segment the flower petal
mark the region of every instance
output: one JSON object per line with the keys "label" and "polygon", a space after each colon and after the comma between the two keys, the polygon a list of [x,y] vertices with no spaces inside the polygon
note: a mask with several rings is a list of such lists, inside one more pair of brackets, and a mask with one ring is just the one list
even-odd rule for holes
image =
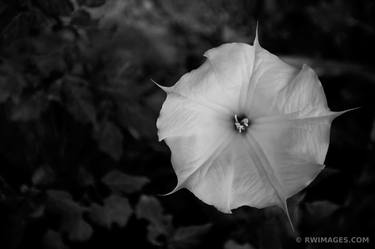
{"label": "flower petal", "polygon": [[250,82],[249,87],[246,92],[246,96],[242,98],[241,102],[244,107],[249,109],[248,114],[254,119],[260,117],[299,112],[301,116],[310,116],[323,114],[329,112],[325,95],[319,79],[313,70],[305,64],[299,72],[296,68],[283,62],[277,57],[261,47],[256,36],[254,43],[255,53],[254,69]]}
{"label": "flower petal", "polygon": [[256,169],[262,165],[254,165],[259,162],[254,161],[253,155],[254,151],[244,142],[244,137],[235,137],[213,157],[196,170],[186,181],[184,186],[197,196],[201,200],[208,204],[213,205],[222,212],[231,213],[231,209],[234,209],[243,205],[247,205],[260,208],[277,204],[278,200],[272,187],[266,179],[264,174]]}
{"label": "flower petal", "polygon": [[[266,150],[271,150],[272,148],[283,149],[289,148],[288,154],[292,154],[296,161],[305,160],[307,164],[323,165],[328,150],[330,126],[333,119],[342,113],[336,112],[331,112],[328,107],[325,95],[322,87],[316,75],[312,69],[304,65],[300,71],[292,81],[286,85],[274,96],[273,109],[279,115],[283,115],[281,119],[274,119],[271,123],[269,116],[267,124],[263,123],[266,118],[259,118],[257,122],[261,124],[252,128],[258,131],[259,136],[262,134],[260,141],[268,142],[273,147]],[[312,172],[307,176],[306,185],[317,175]],[[295,163],[289,162],[290,166]],[[321,170],[323,167],[317,167]]]}
{"label": "flower petal", "polygon": [[[282,188],[285,198],[290,197],[308,185],[324,167],[323,162],[321,159],[322,153],[325,155],[328,144],[326,121],[323,117],[321,120],[302,120],[294,121],[280,119],[272,122],[256,122],[252,127],[250,132],[254,138],[259,144],[269,161],[273,171],[280,182],[280,187]],[[320,124],[322,125],[321,129],[312,134],[308,134],[315,126]]]}
{"label": "flower petal", "polygon": [[182,76],[180,80],[172,87],[168,90],[185,97],[200,104],[211,107],[217,110],[232,113],[238,110],[238,101],[241,87],[249,81],[251,73],[254,55],[254,51],[252,46],[242,43],[229,43],[209,50],[204,54],[207,58],[206,62],[202,64],[199,68],[192,71]]}
{"label": "flower petal", "polygon": [[169,137],[181,136],[185,137],[194,135],[197,136],[208,134],[219,129],[226,129],[225,122],[222,121],[227,117],[219,113],[206,106],[203,106],[198,103],[189,100],[172,92],[168,94],[167,98],[163,104],[157,123],[159,141]]}
{"label": "flower petal", "polygon": [[300,118],[295,114],[282,116],[262,118],[255,121],[250,132],[255,140],[259,141],[260,146],[264,151],[280,183],[286,198],[293,196],[311,183],[324,167],[324,162],[327,152],[329,144],[329,133],[332,120],[345,112],[330,112],[324,115],[313,117]]}
{"label": "flower petal", "polygon": [[276,56],[261,47],[258,40],[258,36],[256,35],[254,43],[255,57],[253,66],[254,66],[252,75],[246,89],[241,92],[240,101],[242,109],[248,110],[248,115],[254,118],[264,116],[273,115],[277,113],[273,108],[274,99],[283,88],[294,79],[298,72],[297,69],[285,63]]}
{"label": "flower petal", "polygon": [[290,83],[284,86],[282,90],[278,94],[275,99],[275,107],[280,111],[278,112],[286,114],[289,113],[298,113],[299,118],[300,117],[324,115],[329,113],[330,111],[327,105],[327,103],[323,88],[317,76],[313,70],[306,65],[304,65],[300,71]]}
{"label": "flower petal", "polygon": [[285,194],[289,197],[308,185],[324,167],[323,165],[328,148],[331,121],[341,113],[336,113],[329,110],[324,92],[320,82],[313,70],[305,64],[299,72],[295,69],[260,47],[256,38],[254,46],[256,51],[254,72],[250,86],[250,90],[248,102],[250,106],[250,115],[252,115],[254,124],[251,128],[251,132],[267,155],[284,188]]}
{"label": "flower petal", "polygon": [[323,164],[328,150],[330,125],[333,119],[342,113],[334,113],[329,110],[323,89],[318,78],[312,69],[305,65],[299,71],[284,63],[275,56],[260,47],[256,38],[254,47],[256,52],[254,72],[252,76],[245,105],[249,107],[249,114],[253,123],[248,135],[259,144],[259,151],[264,153],[264,160],[270,163],[262,163],[268,175],[274,175],[274,179],[268,179],[271,183],[276,182],[274,188],[280,201],[279,205],[285,210],[290,220],[286,203],[286,199],[295,194],[307,186],[319,173],[324,168]]}
{"label": "flower petal", "polygon": [[243,88],[249,84],[253,69],[253,66],[255,58],[255,51],[254,47],[244,43],[228,43],[209,50],[204,55],[207,57],[212,69],[219,84],[225,86],[225,92],[229,91],[230,107],[237,111],[240,109],[239,102],[240,94]]}
{"label": "flower petal", "polygon": [[157,122],[159,140],[165,140],[172,153],[172,164],[178,179],[178,182],[174,192],[182,187],[187,178],[202,165],[216,155],[216,151],[228,142],[233,133],[233,128],[226,116],[212,110],[211,108],[200,105],[170,91],[164,103]]}
{"label": "flower petal", "polygon": [[233,132],[232,116],[238,108],[238,99],[241,86],[247,83],[251,73],[253,56],[253,48],[249,45],[240,43],[224,44],[217,48],[211,49],[204,54],[207,58],[205,63],[197,69],[186,74],[172,87],[159,86],[168,94],[161,111],[157,123],[159,140],[165,139],[172,152],[172,163],[177,175],[178,181],[176,188],[173,192],[181,187],[189,176],[210,159]]}

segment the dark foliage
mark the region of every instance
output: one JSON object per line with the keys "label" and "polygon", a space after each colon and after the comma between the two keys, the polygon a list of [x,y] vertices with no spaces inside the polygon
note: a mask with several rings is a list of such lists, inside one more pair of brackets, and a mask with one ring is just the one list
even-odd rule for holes
{"label": "dark foliage", "polygon": [[[254,0],[218,1],[146,0],[3,0],[0,6],[0,248],[161,248],[177,249],[192,248],[223,248],[227,249],[280,248],[361,248],[374,246],[375,238],[375,108],[374,44],[375,40],[375,3],[370,0],[356,1],[342,0],[296,1]],[[235,210],[233,215],[225,215],[206,205],[184,190],[170,196],[158,196],[171,190],[176,181],[170,162],[170,153],[165,144],[157,142],[155,122],[165,95],[149,80],[171,85],[184,73],[200,65],[203,52],[224,42],[237,41],[252,42],[257,19],[259,23],[261,41],[264,47],[295,65],[309,64],[318,72],[326,92],[330,108],[335,111],[356,107],[362,107],[338,119],[332,125],[331,143],[326,162],[327,167],[308,188],[288,201],[293,220],[302,238],[309,236],[350,236],[369,237],[369,243],[356,244],[334,243],[317,244],[297,243],[284,216],[278,208],[259,209],[244,207]]]}

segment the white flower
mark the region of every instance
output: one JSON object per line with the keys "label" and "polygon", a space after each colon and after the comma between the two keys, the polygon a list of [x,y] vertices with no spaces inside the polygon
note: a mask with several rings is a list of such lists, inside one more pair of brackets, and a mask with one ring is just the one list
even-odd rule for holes
{"label": "white flower", "polygon": [[277,57],[261,47],[256,36],[253,46],[242,43],[229,43],[209,50],[203,55],[208,58],[199,68],[186,74],[172,87],[161,87],[168,95],[162,107],[157,123],[159,140],[165,140],[172,152],[171,161],[179,182],[173,192],[183,187],[188,189],[201,200],[225,213],[244,205],[259,208],[276,205],[284,209],[289,218],[286,200],[307,186],[324,167],[324,162],[328,147],[331,121],[343,112],[333,112],[328,108],[326,98],[320,82],[313,70],[305,65],[300,70],[285,63]]}

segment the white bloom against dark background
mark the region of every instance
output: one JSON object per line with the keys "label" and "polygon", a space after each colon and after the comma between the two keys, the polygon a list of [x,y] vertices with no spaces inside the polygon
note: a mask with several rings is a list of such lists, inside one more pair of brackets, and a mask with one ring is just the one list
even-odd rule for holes
{"label": "white bloom against dark background", "polygon": [[331,121],[343,112],[333,112],[328,108],[326,98],[320,82],[313,70],[305,65],[300,69],[292,67],[261,47],[256,36],[253,46],[242,43],[229,43],[209,50],[203,55],[208,58],[199,68],[186,74],[172,87],[161,87],[168,95],[162,107],[157,123],[159,140],[165,140],[172,153],[172,164],[178,179],[177,186],[172,192],[184,187],[188,189],[200,199],[225,213],[244,205],[260,208],[276,205],[284,209],[289,218],[286,200],[307,186],[324,167],[324,162],[328,147]]}

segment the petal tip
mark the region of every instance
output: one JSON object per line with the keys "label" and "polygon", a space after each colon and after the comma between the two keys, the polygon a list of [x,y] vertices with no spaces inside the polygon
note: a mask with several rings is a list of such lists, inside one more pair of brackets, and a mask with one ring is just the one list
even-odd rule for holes
{"label": "petal tip", "polygon": [[359,109],[363,107],[356,107],[354,108],[348,109],[343,111],[333,112],[332,113],[332,120],[342,115],[342,114],[346,114],[344,113],[352,111]]}
{"label": "petal tip", "polygon": [[281,202],[281,207],[284,211],[287,217],[288,223],[289,223],[291,228],[294,234],[295,230],[295,229],[290,215],[287,204],[286,200],[284,200],[282,204]]}
{"label": "petal tip", "polygon": [[167,193],[163,194],[157,194],[160,196],[168,196],[176,192],[182,188],[182,185],[178,184],[177,184],[175,188],[171,191]]}
{"label": "petal tip", "polygon": [[255,36],[253,44],[259,46],[260,46],[259,41],[259,32],[258,34],[259,26],[259,21],[257,21],[256,26],[255,32]]}
{"label": "petal tip", "polygon": [[258,52],[265,50],[264,49],[261,45],[259,41],[259,25],[257,21],[255,32],[255,35],[253,43],[253,48],[254,46],[255,51],[259,51]]}
{"label": "petal tip", "polygon": [[171,87],[166,87],[159,84],[155,81],[152,79],[150,79],[153,83],[165,92],[168,93],[171,91]]}
{"label": "petal tip", "polygon": [[233,214],[231,210],[232,209],[226,208],[220,208],[214,205],[218,211],[219,211],[226,214]]}
{"label": "petal tip", "polygon": [[303,64],[301,69],[300,71],[302,72],[309,73],[316,76],[317,77],[315,72],[314,69],[313,69],[307,64]]}

